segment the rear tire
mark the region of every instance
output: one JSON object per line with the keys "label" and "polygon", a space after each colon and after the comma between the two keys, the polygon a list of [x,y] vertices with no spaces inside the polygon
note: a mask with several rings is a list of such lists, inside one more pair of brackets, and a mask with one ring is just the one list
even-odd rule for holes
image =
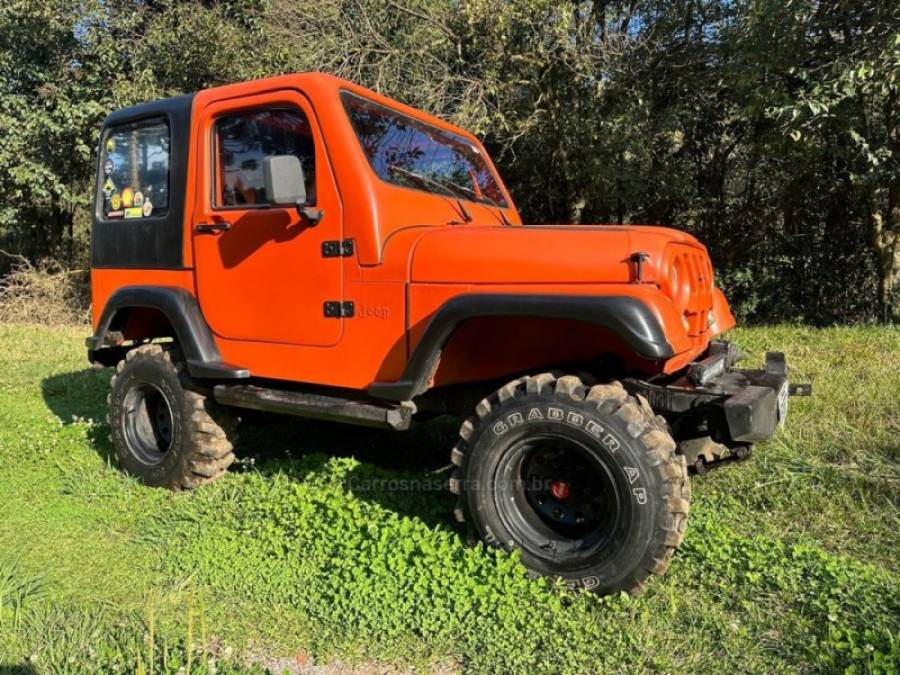
{"label": "rear tire", "polygon": [[175,349],[156,344],[146,344],[131,350],[117,366],[108,400],[111,438],[119,466],[146,485],[177,490],[194,488],[220,477],[234,460],[233,443],[236,439],[237,419],[192,387],[183,362]]}
{"label": "rear tire", "polygon": [[689,508],[690,487],[684,457],[675,454],[676,447],[663,418],[655,416],[646,401],[629,396],[619,383],[586,386],[579,377],[545,374],[513,380],[477,405],[476,415],[464,422],[451,459],[458,468],[451,479],[451,490],[460,496],[456,518],[470,521],[479,536],[488,544],[508,551],[519,550],[523,564],[534,574],[561,577],[570,586],[605,593],[641,591],[649,574],[664,574],[684,535]]}

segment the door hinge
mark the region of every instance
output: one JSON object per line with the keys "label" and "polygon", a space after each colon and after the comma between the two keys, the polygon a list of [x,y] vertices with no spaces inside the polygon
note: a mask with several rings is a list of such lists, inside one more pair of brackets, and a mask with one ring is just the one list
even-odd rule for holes
{"label": "door hinge", "polygon": [[327,318],[349,318],[354,316],[355,312],[354,301],[326,301],[324,304],[324,316]]}
{"label": "door hinge", "polygon": [[321,245],[322,256],[327,258],[334,257],[351,257],[354,253],[354,239],[345,239],[343,240],[333,240],[323,241]]}

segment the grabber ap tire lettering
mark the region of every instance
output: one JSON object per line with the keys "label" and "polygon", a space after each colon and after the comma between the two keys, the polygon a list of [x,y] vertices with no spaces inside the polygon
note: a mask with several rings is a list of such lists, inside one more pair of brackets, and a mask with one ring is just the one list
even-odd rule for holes
{"label": "grabber ap tire lettering", "polygon": [[655,416],[646,401],[629,396],[618,382],[588,386],[577,376],[547,373],[513,380],[479,403],[475,415],[464,422],[451,458],[456,467],[450,487],[459,497],[456,516],[470,522],[484,542],[508,550],[519,549],[523,564],[534,574],[562,577],[568,585],[602,593],[639,592],[651,574],[663,575],[684,535],[689,509],[690,488],[684,457],[676,455],[674,442],[663,419]]}

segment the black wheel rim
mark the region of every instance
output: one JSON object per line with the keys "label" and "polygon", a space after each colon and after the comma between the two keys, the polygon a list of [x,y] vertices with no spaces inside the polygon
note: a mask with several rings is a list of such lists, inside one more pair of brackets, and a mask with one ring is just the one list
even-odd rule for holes
{"label": "black wheel rim", "polygon": [[124,403],[124,434],[130,451],[142,463],[152,465],[160,463],[170,450],[173,442],[173,417],[170,405],[164,394],[156,385],[149,383],[140,383],[132,387],[127,393]]}
{"label": "black wheel rim", "polygon": [[497,467],[495,497],[498,514],[513,537],[515,543],[531,554],[559,565],[576,566],[608,552],[629,515],[621,481],[617,480],[609,464],[582,442],[561,434],[543,434],[530,436],[515,443],[504,455]]}

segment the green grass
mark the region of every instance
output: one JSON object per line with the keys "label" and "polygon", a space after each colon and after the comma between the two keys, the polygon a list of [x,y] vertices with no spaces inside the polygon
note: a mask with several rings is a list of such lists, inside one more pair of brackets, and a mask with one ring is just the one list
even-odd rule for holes
{"label": "green grass", "polygon": [[900,652],[900,331],[883,328],[812,329],[788,327],[739,330],[732,335],[759,364],[767,347],[787,352],[794,379],[815,382],[813,399],[793,399],[788,427],[746,461],[696,479],[688,535],[668,574],[637,599],[568,593],[547,580],[529,580],[515,557],[465,545],[465,535],[450,521],[451,497],[436,487],[443,481],[456,421],[443,418],[402,435],[296,420],[255,417],[244,426],[238,450],[243,462],[220,482],[193,493],[177,494],[141,487],[111,467],[104,412],[109,372],[85,369],[82,330],[4,326],[0,335],[0,672],[160,672],[259,669],[266,659],[306,653],[317,663],[361,664],[365,667],[490,672],[789,672],[804,671],[898,672]]}

